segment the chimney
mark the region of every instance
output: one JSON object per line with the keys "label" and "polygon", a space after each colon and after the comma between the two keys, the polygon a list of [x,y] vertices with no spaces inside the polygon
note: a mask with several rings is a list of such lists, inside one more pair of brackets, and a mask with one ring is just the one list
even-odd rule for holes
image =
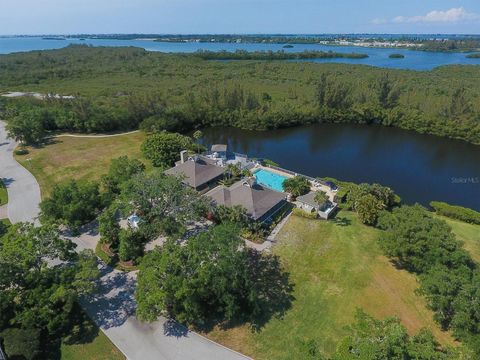
{"label": "chimney", "polygon": [[187,153],[187,150],[184,150],[180,152],[181,162],[182,164],[185,163],[185,157]]}

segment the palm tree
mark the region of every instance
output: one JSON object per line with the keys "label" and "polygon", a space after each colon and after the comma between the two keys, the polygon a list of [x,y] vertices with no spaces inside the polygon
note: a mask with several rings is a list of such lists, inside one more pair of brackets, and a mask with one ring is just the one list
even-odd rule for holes
{"label": "palm tree", "polygon": [[198,130],[193,133],[193,137],[197,143],[197,147],[198,151],[196,152],[200,153],[200,144],[198,142],[203,136],[203,135],[202,131]]}
{"label": "palm tree", "polygon": [[284,190],[288,192],[292,195],[293,198],[303,195],[309,192],[311,188],[310,182],[304,177],[300,176],[296,176],[292,178],[290,178],[285,180],[283,184]]}
{"label": "palm tree", "polygon": [[314,197],[314,201],[320,206],[329,201],[329,197],[325,192],[321,191],[317,191]]}

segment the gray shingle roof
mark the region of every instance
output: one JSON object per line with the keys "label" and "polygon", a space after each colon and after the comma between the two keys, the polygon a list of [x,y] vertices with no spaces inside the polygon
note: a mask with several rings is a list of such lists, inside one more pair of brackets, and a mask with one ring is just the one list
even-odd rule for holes
{"label": "gray shingle roof", "polygon": [[165,171],[165,174],[184,177],[184,182],[193,187],[197,188],[220,176],[224,173],[224,168],[212,164],[201,158],[195,160],[191,159],[186,161],[183,163],[177,162],[175,167],[172,168]]}
{"label": "gray shingle roof", "polygon": [[316,194],[317,193],[312,191],[304,195],[300,196],[297,197],[296,200],[305,204],[309,205],[313,207],[318,207],[319,205],[314,199]]}
{"label": "gray shingle roof", "polygon": [[228,207],[241,206],[245,208],[249,216],[256,221],[281,202],[285,200],[285,194],[271,190],[258,184],[252,180],[242,180],[229,187],[220,186],[211,191],[207,195],[218,205],[223,205]]}

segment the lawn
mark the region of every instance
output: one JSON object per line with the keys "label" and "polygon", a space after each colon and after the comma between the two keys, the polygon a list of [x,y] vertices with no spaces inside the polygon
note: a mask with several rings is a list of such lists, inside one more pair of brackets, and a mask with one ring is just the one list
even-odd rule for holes
{"label": "lawn", "polygon": [[4,183],[3,182],[1,178],[0,181],[0,206],[7,204],[8,200],[8,195],[7,190]]}
{"label": "lawn", "polygon": [[107,172],[111,159],[125,155],[133,158],[142,159],[147,164],[141,155],[140,146],[145,137],[145,133],[140,132],[121,136],[105,138],[82,138],[66,137],[56,138],[53,143],[39,148],[28,148],[29,155],[14,156],[23,166],[33,173],[40,185],[43,199],[48,196],[56,183],[71,179],[97,180]]}
{"label": "lawn", "polygon": [[273,319],[258,333],[253,333],[245,326],[224,331],[216,329],[207,335],[211,338],[257,359],[284,359],[301,358],[297,350],[305,340],[316,340],[324,354],[332,354],[338,341],[347,334],[346,326],[352,323],[355,310],[361,308],[375,317],[398,316],[409,331],[413,333],[424,327],[431,329],[439,341],[444,344],[452,344],[453,340],[449,333],[442,332],[433,320],[431,311],[427,309],[423,298],[415,294],[415,290],[418,286],[415,276],[396,268],[382,255],[377,242],[379,231],[361,224],[353,213],[343,211],[338,215],[342,222],[310,220],[292,216],[277,238],[279,243],[273,248],[274,253],[279,255],[295,286],[294,294],[295,298],[292,308],[288,311],[283,319]]}
{"label": "lawn", "polygon": [[[33,173],[40,185],[43,197],[47,197],[56,183],[70,179],[98,180],[102,174],[107,172],[111,159],[124,155],[144,160],[141,155],[140,146],[145,136],[142,132],[117,137],[103,138],[79,138],[65,137],[59,138],[53,143],[40,148],[29,148],[29,154],[24,156],[16,155],[16,159],[24,166]],[[87,343],[71,345],[62,345],[61,356],[62,360],[78,360],[82,359],[107,360],[126,359],[100,330],[95,338]]]}
{"label": "lawn", "polygon": [[86,359],[93,360],[124,360],[125,358],[121,352],[116,348],[104,334],[101,330],[92,342],[86,344],[66,345],[62,345],[61,350],[61,360],[82,360]]}

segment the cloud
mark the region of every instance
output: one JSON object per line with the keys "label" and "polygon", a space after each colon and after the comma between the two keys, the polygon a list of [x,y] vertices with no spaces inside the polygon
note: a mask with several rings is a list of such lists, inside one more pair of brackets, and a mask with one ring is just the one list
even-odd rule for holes
{"label": "cloud", "polygon": [[377,18],[372,20],[371,23],[376,25],[390,23],[400,24],[403,23],[423,23],[427,24],[432,23],[456,23],[476,21],[480,21],[480,14],[468,12],[462,7],[457,8],[452,8],[448,10],[444,11],[438,10],[434,10],[424,15],[414,16],[409,17],[405,16],[398,16],[390,20]]}

